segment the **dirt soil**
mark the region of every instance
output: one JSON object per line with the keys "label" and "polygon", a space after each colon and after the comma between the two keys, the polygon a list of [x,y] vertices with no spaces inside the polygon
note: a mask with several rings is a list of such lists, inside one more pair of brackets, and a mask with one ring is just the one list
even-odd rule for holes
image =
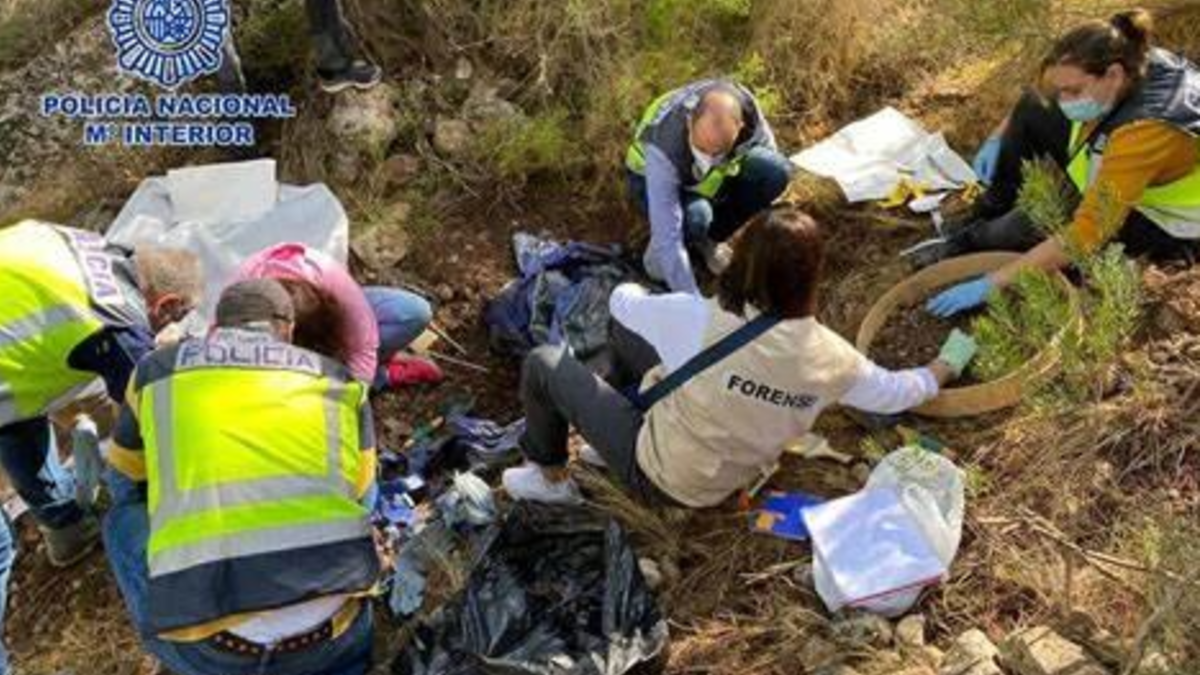
{"label": "dirt soil", "polygon": [[[904,369],[925,365],[936,359],[945,340],[955,328],[969,333],[972,322],[978,313],[963,313],[947,319],[940,318],[926,310],[922,303],[910,306],[897,308],[877,335],[871,346],[870,355],[879,365],[892,369]],[[968,369],[956,385],[961,386],[978,382]]]}

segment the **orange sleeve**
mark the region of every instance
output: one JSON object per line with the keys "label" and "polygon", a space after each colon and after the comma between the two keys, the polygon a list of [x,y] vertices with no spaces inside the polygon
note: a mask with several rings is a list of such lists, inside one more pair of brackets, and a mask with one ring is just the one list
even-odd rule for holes
{"label": "orange sleeve", "polygon": [[[1117,235],[1130,210],[1139,203],[1147,187],[1167,184],[1185,176],[1196,166],[1200,152],[1196,140],[1184,132],[1163,122],[1149,120],[1131,123],[1114,131],[1105,150],[1097,178],[1087,190],[1067,232],[1067,237],[1084,252],[1093,251]],[[1101,213],[1106,208],[1116,210],[1109,213]]]}

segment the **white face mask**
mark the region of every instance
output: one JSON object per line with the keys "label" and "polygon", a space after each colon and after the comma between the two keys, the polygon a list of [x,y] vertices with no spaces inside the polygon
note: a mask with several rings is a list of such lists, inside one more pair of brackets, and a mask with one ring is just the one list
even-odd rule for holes
{"label": "white face mask", "polygon": [[691,150],[694,160],[693,169],[697,180],[701,179],[708,174],[711,169],[718,166],[724,162],[724,155],[711,155],[701,151],[692,145]]}

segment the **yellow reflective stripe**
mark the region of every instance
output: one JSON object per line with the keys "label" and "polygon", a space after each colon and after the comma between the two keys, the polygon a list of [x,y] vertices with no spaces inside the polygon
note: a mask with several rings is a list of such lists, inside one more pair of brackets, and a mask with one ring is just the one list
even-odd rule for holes
{"label": "yellow reflective stripe", "polygon": [[[323,497],[314,499],[254,505],[218,512],[205,513],[198,517],[175,521],[165,530],[155,534],[159,546],[149,552],[150,577],[154,578],[216,561],[295,550],[370,537],[370,526],[365,510],[342,498]],[[314,513],[321,513],[322,522],[307,522],[303,520]],[[266,529],[259,524],[263,519],[278,523]],[[218,527],[230,530],[219,534],[208,534]],[[327,516],[332,512],[338,512],[334,518]]]}
{"label": "yellow reflective stripe", "polygon": [[744,156],[738,156],[725,164],[711,169],[701,182],[691,189],[701,196],[711,199],[715,197],[727,179],[739,175]]}
{"label": "yellow reflective stripe", "polygon": [[10,385],[0,380],[0,424],[6,424],[10,421],[14,421],[18,419],[18,414],[15,396]]}
{"label": "yellow reflective stripe", "polygon": [[151,529],[157,531],[165,527],[173,520],[215,510],[299,498],[315,497],[340,493],[353,497],[356,486],[342,472],[342,401],[349,387],[342,383],[331,382],[323,398],[325,429],[325,474],[321,476],[300,475],[225,481],[184,488],[179,485],[179,475],[176,464],[175,427],[177,412],[173,403],[173,382],[165,381],[156,390],[152,412],[157,421],[156,452],[159,503],[151,512]]}
{"label": "yellow reflective stripe", "polygon": [[376,480],[378,459],[376,449],[373,448],[361,451],[361,455],[358,480],[355,487],[354,497],[359,500],[368,492]]}
{"label": "yellow reflective stripe", "polygon": [[106,459],[109,464],[123,475],[135,481],[142,482],[146,481],[147,477],[145,458],[143,453],[127,449],[113,443],[106,454]]}
{"label": "yellow reflective stripe", "polygon": [[652,124],[662,108],[677,91],[672,91],[660,96],[651,103],[643,114],[635,129],[634,139],[626,154],[626,166],[635,173],[644,174],[646,160],[645,150],[641,136],[648,127]]}
{"label": "yellow reflective stripe", "polygon": [[82,271],[68,245],[54,227],[29,220],[0,231],[0,379],[4,384],[5,393],[0,399],[0,424],[43,414],[52,404],[93,379],[95,375],[71,370],[65,363],[71,351],[102,325],[90,312],[90,302]]}
{"label": "yellow reflective stripe", "polygon": [[75,322],[86,322],[90,317],[82,309],[69,305],[56,305],[15,320],[0,325],[0,349],[33,339],[60,326]]}
{"label": "yellow reflective stripe", "polygon": [[[96,374],[73,370],[66,364],[71,351],[96,331],[99,323],[72,322],[55,326],[30,339],[0,348],[0,378],[6,382],[11,394],[18,419],[26,419],[45,413],[48,407],[74,390],[95,379]],[[14,420],[0,418],[0,425]]]}
{"label": "yellow reflective stripe", "polygon": [[1141,203],[1145,206],[1193,209],[1200,208],[1200,165],[1197,165],[1189,174],[1175,181],[1163,185],[1146,187]]}
{"label": "yellow reflective stripe", "polygon": [[[270,378],[251,371],[215,368],[178,374],[148,386],[141,394],[142,426],[151,476],[150,495],[151,536],[148,550],[153,577],[214,561],[303,548],[369,536],[367,510],[357,503],[360,456],[357,414],[365,390],[362,385],[320,379],[308,373],[293,373],[294,379],[281,372]],[[284,443],[303,442],[319,429],[324,441],[324,452],[320,454],[320,472],[285,475],[263,474],[271,466],[242,460],[240,480],[236,475],[237,459],[231,467],[232,478],[218,471],[222,454],[221,442],[237,443],[238,436],[259,435],[245,440],[251,443],[279,438]],[[281,417],[223,428],[209,413],[208,404],[221,387],[244,394],[246,406],[275,405],[285,414],[310,414],[309,418],[296,420],[302,431],[290,439]],[[315,448],[282,446],[281,451],[293,450],[291,470],[307,461],[294,453],[306,453],[310,459]],[[205,455],[181,457],[180,443],[199,453],[196,443],[207,445]],[[308,401],[320,404],[321,412],[304,413]],[[285,453],[278,468],[288,470],[289,462]],[[188,387],[187,396],[175,387]],[[297,402],[289,394],[304,397]]]}

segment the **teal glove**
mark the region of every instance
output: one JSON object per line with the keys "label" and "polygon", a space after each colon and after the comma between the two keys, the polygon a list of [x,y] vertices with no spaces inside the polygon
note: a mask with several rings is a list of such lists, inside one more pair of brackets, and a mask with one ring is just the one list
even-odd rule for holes
{"label": "teal glove", "polygon": [[978,346],[974,338],[958,329],[954,329],[943,345],[937,359],[947,365],[953,372],[955,377],[959,377],[976,354],[978,350]]}

